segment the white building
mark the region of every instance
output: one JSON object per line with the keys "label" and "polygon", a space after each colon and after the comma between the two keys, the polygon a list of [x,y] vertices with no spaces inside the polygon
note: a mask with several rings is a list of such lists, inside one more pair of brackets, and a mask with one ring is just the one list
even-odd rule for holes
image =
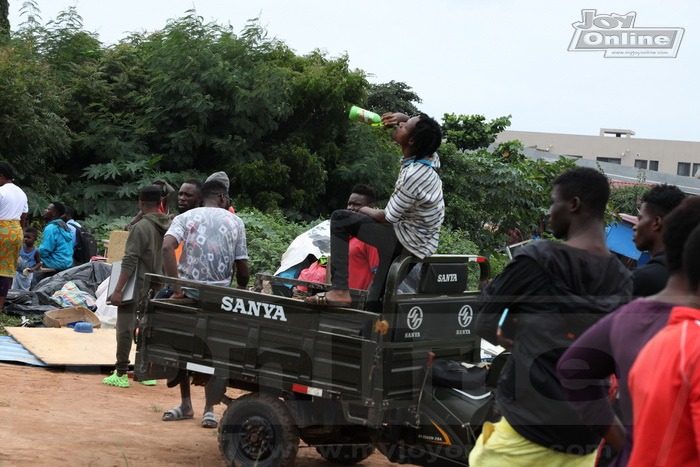
{"label": "white building", "polygon": [[634,131],[622,129],[601,129],[599,136],[516,131],[506,130],[498,135],[497,143],[514,140],[520,140],[526,148],[594,161],[614,164],[684,177],[700,176],[700,142],[634,138]]}

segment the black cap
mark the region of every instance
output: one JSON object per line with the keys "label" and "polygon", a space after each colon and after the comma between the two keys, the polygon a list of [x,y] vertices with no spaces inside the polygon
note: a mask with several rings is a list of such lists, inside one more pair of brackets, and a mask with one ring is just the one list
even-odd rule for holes
{"label": "black cap", "polygon": [[159,202],[161,197],[161,187],[154,185],[149,185],[142,188],[139,193],[139,200],[147,202]]}

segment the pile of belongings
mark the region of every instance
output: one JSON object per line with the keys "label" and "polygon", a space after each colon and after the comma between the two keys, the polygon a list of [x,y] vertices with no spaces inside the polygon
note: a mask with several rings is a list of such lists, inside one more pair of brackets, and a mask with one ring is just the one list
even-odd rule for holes
{"label": "pile of belongings", "polygon": [[[83,306],[95,312],[103,320],[100,314],[100,302],[104,302],[102,313],[113,313],[116,322],[116,309],[110,310],[106,303],[106,297],[100,297],[100,292],[105,296],[112,265],[101,261],[93,261],[59,272],[54,275],[43,279],[27,291],[13,289],[9,291],[3,311],[5,314],[23,317],[23,322],[35,325],[43,322],[44,312],[56,309]],[[106,321],[111,320],[106,316]]]}

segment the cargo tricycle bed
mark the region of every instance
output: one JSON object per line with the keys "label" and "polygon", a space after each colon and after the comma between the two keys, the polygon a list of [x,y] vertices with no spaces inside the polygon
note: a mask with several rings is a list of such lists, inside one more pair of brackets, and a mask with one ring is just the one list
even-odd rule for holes
{"label": "cargo tricycle bed", "polygon": [[[150,296],[142,302],[139,313],[136,372],[141,378],[175,378],[182,370],[225,377],[230,387],[251,392],[231,403],[220,423],[220,445],[227,462],[237,465],[292,465],[300,437],[328,459],[346,463],[358,462],[368,456],[376,444],[390,459],[401,460],[402,452],[389,452],[398,430],[415,429],[409,436],[421,438],[422,425],[436,425],[438,436],[424,434],[422,443],[435,444],[437,458],[449,458],[438,447],[472,443],[476,433],[473,418],[484,418],[484,401],[491,398],[493,392],[483,388],[458,388],[460,401],[469,395],[475,402],[468,408],[453,408],[442,400],[439,406],[448,411],[446,425],[462,425],[453,433],[433,421],[441,415],[424,413],[437,399],[430,375],[432,361],[480,363],[480,339],[472,330],[479,285],[488,279],[489,267],[485,257],[468,255],[437,255],[420,260],[409,255],[396,259],[389,270],[381,312],[310,305],[299,299],[257,291],[215,286],[148,274],[146,284]],[[177,284],[191,291],[189,299],[158,299],[150,297],[166,284]],[[260,291],[262,279],[288,287],[301,282],[276,276],[259,276],[255,289]],[[361,306],[364,302],[364,292],[352,291]],[[312,291],[329,287],[317,284],[307,284]]]}

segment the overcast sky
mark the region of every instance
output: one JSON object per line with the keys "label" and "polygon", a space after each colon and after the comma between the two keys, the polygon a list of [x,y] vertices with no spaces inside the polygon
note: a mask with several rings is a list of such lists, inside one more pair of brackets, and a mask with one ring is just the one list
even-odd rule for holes
{"label": "overcast sky", "polygon": [[[152,31],[163,28],[168,19],[181,17],[192,7],[206,20],[231,25],[239,33],[248,19],[259,17],[270,36],[280,39],[301,55],[320,48],[333,57],[347,52],[352,67],[366,71],[371,82],[405,81],[424,101],[418,108],[439,119],[446,113],[485,115],[488,119],[511,114],[513,130],[597,135],[600,128],[634,129],[637,138],[649,138],[700,141],[698,72],[700,68],[700,2],[692,0],[662,2],[648,0],[599,2],[571,0],[564,1],[468,0],[396,1],[272,0],[37,0],[44,23],[66,8],[75,4],[87,30],[98,34],[102,43],[113,44],[134,31]],[[634,28],[684,28],[684,33],[676,58],[604,58],[604,51],[568,52],[575,30],[572,24],[581,21],[583,9],[596,9],[599,15],[636,13]],[[10,0],[12,28],[18,26],[21,0]]]}

